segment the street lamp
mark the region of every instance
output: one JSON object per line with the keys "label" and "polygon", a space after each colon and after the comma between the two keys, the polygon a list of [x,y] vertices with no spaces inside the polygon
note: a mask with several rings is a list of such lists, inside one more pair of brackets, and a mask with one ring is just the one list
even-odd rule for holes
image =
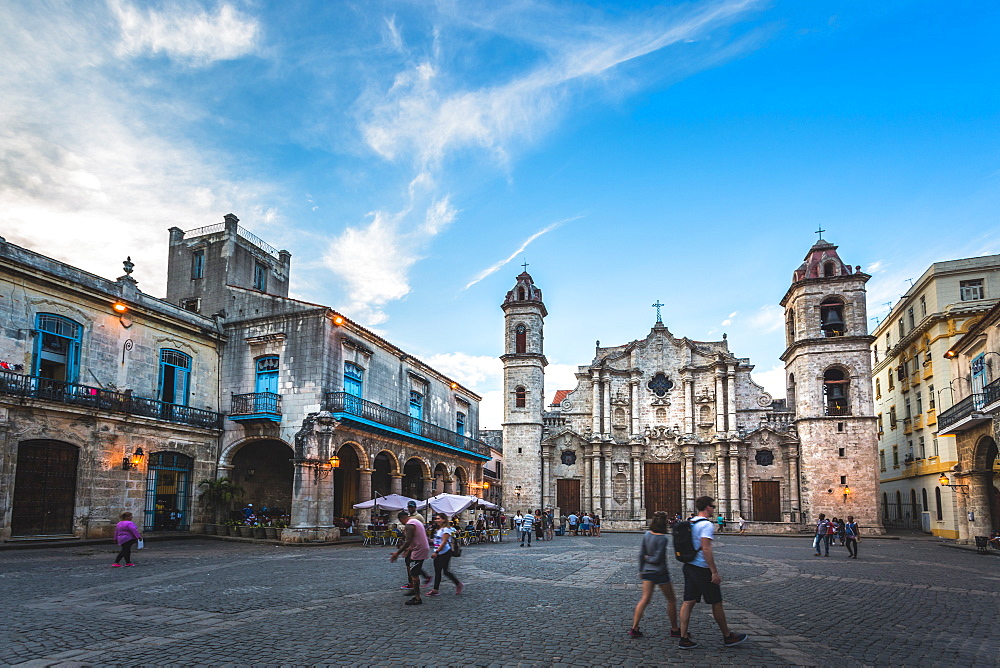
{"label": "street lamp", "polygon": [[951,483],[949,479],[946,474],[942,473],[938,481],[941,486],[946,487],[958,488],[961,491],[967,492],[970,486],[966,484],[957,484]]}
{"label": "street lamp", "polygon": [[123,456],[122,463],[122,470],[127,471],[131,469],[138,468],[141,464],[145,455],[144,450],[140,447],[136,447],[131,456],[127,453]]}

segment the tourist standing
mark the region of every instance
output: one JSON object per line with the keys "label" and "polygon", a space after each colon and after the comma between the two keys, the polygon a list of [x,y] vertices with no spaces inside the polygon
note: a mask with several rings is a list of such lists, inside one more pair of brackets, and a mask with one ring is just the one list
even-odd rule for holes
{"label": "tourist standing", "polygon": [[561,531],[560,535],[565,536],[567,532],[568,523],[569,523],[567,515],[561,509],[561,513],[559,518],[560,530]]}
{"label": "tourist standing", "polygon": [[402,553],[410,558],[408,570],[410,589],[406,594],[413,597],[404,604],[409,605],[420,605],[422,602],[420,594],[420,577],[423,571],[423,561],[429,557],[430,549],[426,531],[422,522],[415,515],[411,515],[406,511],[400,511],[397,516],[400,523],[404,523],[404,540],[399,549],[390,556],[390,561],[394,563]]}
{"label": "tourist standing", "polygon": [[452,524],[445,513],[435,513],[434,520],[437,529],[434,535],[434,546],[431,555],[435,572],[433,588],[426,592],[427,596],[435,597],[440,595],[439,589],[442,573],[456,585],[456,595],[462,594],[464,586],[450,571],[450,563],[453,556],[452,542],[455,531]]}
{"label": "tourist standing", "polygon": [[584,513],[584,514],[581,520],[581,528],[584,536],[589,536],[591,531],[591,518],[589,513]]}
{"label": "tourist standing", "polygon": [[540,509],[536,509],[534,516],[534,526],[536,534],[536,538],[539,543],[545,539],[546,526],[545,528],[546,521],[546,517]]}
{"label": "tourist standing", "polygon": [[746,522],[745,518],[743,518],[741,513],[737,515],[737,520],[739,528],[739,532],[741,535],[745,533],[745,526]]}
{"label": "tourist standing", "polygon": [[713,547],[714,528],[710,519],[715,510],[714,499],[706,495],[695,500],[696,515],[692,520],[691,532],[694,546],[697,551],[693,560],[683,566],[683,571],[685,583],[684,598],[680,611],[680,625],[681,637],[679,641],[679,649],[691,649],[697,647],[698,643],[691,639],[689,628],[690,616],[695,604],[703,600],[712,607],[713,616],[723,635],[723,646],[735,646],[745,641],[749,636],[732,632],[728,626],[723,606],[720,584],[722,579],[714,560]]}
{"label": "tourist standing", "polygon": [[129,567],[134,566],[131,559],[131,550],[143,537],[137,526],[132,522],[133,514],[130,512],[123,512],[120,516],[120,522],[116,525],[115,534],[115,541],[121,547],[111,567],[122,567],[121,561],[124,560],[124,565]]}
{"label": "tourist standing", "polygon": [[667,599],[667,611],[671,628],[670,637],[680,637],[675,591],[672,586],[668,569],[668,543],[667,530],[668,526],[667,513],[658,510],[654,515],[642,542],[639,554],[639,575],[642,582],[642,595],[635,608],[632,625],[628,633],[629,637],[642,637],[642,633],[639,629],[639,624],[645,610],[652,598],[655,588],[658,587]]}
{"label": "tourist standing", "polygon": [[854,516],[848,516],[847,521],[844,525],[845,537],[845,543],[849,553],[849,558],[857,559],[859,532],[858,524],[854,520]]}
{"label": "tourist standing", "polygon": [[718,530],[721,534],[725,529],[725,519],[722,513],[719,513],[717,519],[718,526]]}
{"label": "tourist standing", "polygon": [[576,512],[572,512],[568,517],[568,522],[570,530],[574,535],[578,535],[578,530],[579,518]]}
{"label": "tourist standing", "polygon": [[827,539],[830,523],[826,518],[825,513],[820,513],[818,517],[816,528],[816,534],[814,542],[815,553],[814,556],[821,556],[821,549],[825,544],[826,552],[826,556],[829,557],[829,543]]}
{"label": "tourist standing", "polygon": [[529,512],[523,516],[520,526],[521,542],[521,547],[524,547],[525,539],[529,548],[531,545],[531,538],[534,521],[533,515]]}
{"label": "tourist standing", "polygon": [[523,521],[523,516],[520,510],[518,510],[515,515],[512,521],[514,530],[519,534],[521,533],[521,529]]}

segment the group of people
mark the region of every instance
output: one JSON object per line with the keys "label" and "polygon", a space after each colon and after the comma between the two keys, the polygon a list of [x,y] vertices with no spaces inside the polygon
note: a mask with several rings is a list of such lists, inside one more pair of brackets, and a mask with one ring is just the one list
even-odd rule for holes
{"label": "group of people", "polygon": [[[695,500],[696,514],[687,520],[670,519],[665,511],[656,512],[643,539],[638,556],[639,576],[642,582],[642,595],[635,609],[628,635],[634,638],[642,637],[643,633],[639,630],[640,621],[658,586],[667,600],[667,611],[670,624],[670,637],[678,638],[678,648],[687,650],[698,647],[699,643],[693,639],[689,628],[691,615],[694,605],[703,600],[712,607],[713,616],[723,636],[723,645],[729,647],[741,644],[748,638],[747,634],[733,632],[728,625],[723,607],[720,583],[722,578],[714,558],[713,548],[715,500],[711,497],[703,496]],[[682,522],[686,522],[694,552],[689,561],[683,562],[684,591],[679,613],[669,570],[668,534],[672,523],[676,528]],[[679,550],[677,536],[675,531],[675,551]]]}
{"label": "group of people", "polygon": [[[422,605],[421,585],[426,586],[433,582],[432,588],[423,593],[429,597],[441,596],[440,587],[442,575],[446,577],[455,585],[457,595],[461,595],[465,585],[453,575],[450,569],[451,559],[458,554],[458,544],[454,541],[455,531],[451,520],[445,513],[439,512],[433,515],[433,533],[429,538],[427,529],[417,513],[415,504],[410,504],[407,509],[399,511],[397,518],[404,531],[403,539],[398,549],[390,555],[390,562],[395,563],[402,554],[404,558],[408,581],[401,587],[405,596],[409,597],[405,605]],[[432,561],[434,572],[433,578],[424,571],[424,563],[428,558]]]}
{"label": "group of people", "polygon": [[538,509],[522,514],[519,510],[511,519],[511,526],[520,539],[520,546],[524,547],[526,542],[530,548],[533,532],[538,541],[554,539],[554,515],[551,509],[545,511]]}
{"label": "group of people", "polygon": [[[817,520],[815,537],[813,542],[814,556],[821,556],[830,557],[830,545],[839,539],[841,546],[847,547],[849,558],[857,559],[858,550],[859,530],[858,525],[854,520],[854,516],[848,516],[847,521],[837,518],[827,519],[824,513],[820,513]],[[822,550],[826,554],[821,554]]]}
{"label": "group of people", "polygon": [[561,516],[560,521],[564,534],[567,530],[574,535],[579,535],[600,537],[601,533],[601,521],[598,515],[590,513],[583,513],[581,516],[574,512],[567,516]]}

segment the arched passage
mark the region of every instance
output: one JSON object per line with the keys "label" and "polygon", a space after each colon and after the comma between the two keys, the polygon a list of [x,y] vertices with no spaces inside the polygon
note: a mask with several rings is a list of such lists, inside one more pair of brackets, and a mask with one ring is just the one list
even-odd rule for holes
{"label": "arched passage", "polygon": [[371,482],[373,496],[377,493],[384,496],[391,493],[392,485],[392,475],[398,472],[398,464],[394,456],[385,450],[377,454],[373,461],[372,484]]}
{"label": "arched passage", "polygon": [[366,500],[358,497],[360,486],[360,470],[361,466],[358,453],[353,445],[345,444],[336,452],[339,459],[339,467],[334,470],[334,516],[338,518],[349,518],[356,514],[352,506],[358,502]]}
{"label": "arched passage", "polygon": [[243,503],[252,503],[257,516],[263,515],[274,518],[290,514],[294,473],[292,448],[280,440],[269,439],[248,442],[232,455],[231,478],[245,489]]}
{"label": "arched passage", "polygon": [[977,442],[973,463],[976,471],[981,477],[981,484],[975,484],[970,488],[971,504],[973,509],[978,508],[980,512],[988,512],[990,517],[984,517],[986,524],[993,530],[1000,530],[1000,468],[998,468],[998,446],[994,439],[988,436],[984,436]]}
{"label": "arched passage", "polygon": [[425,498],[424,484],[424,478],[429,476],[429,471],[425,462],[415,457],[408,460],[403,468],[402,491],[403,496],[405,496],[416,499],[421,499]]}
{"label": "arched passage", "polygon": [[461,495],[465,495],[469,494],[468,478],[468,474],[464,468],[460,466],[455,468],[454,477],[454,482],[455,494]]}
{"label": "arched passage", "polygon": [[431,492],[431,495],[435,495],[443,493],[446,491],[446,486],[445,482],[448,478],[448,471],[446,466],[444,463],[440,463],[435,467]]}

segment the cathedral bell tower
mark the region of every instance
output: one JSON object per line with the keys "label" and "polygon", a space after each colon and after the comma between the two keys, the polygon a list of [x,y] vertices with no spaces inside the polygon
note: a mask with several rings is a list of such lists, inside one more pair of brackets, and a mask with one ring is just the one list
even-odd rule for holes
{"label": "cathedral bell tower", "polygon": [[525,271],[518,276],[516,285],[507,294],[502,306],[505,316],[504,354],[500,358],[504,364],[503,475],[503,504],[512,512],[540,508],[542,503],[540,468],[544,402],[544,368],[547,362],[543,352],[543,321],[547,312],[542,300],[542,292],[534,284],[531,276]]}
{"label": "cathedral bell tower", "polygon": [[785,363],[788,408],[794,413],[800,444],[801,523],[815,523],[818,513],[825,513],[828,518],[853,516],[864,533],[883,533],[880,510],[876,420],[873,407],[870,347],[873,337],[868,334],[865,285],[870,276],[843,263],[837,252],[837,246],[821,239],[809,249],[803,264],[793,273],[793,282],[780,303],[784,309],[787,347],[780,359]]}

